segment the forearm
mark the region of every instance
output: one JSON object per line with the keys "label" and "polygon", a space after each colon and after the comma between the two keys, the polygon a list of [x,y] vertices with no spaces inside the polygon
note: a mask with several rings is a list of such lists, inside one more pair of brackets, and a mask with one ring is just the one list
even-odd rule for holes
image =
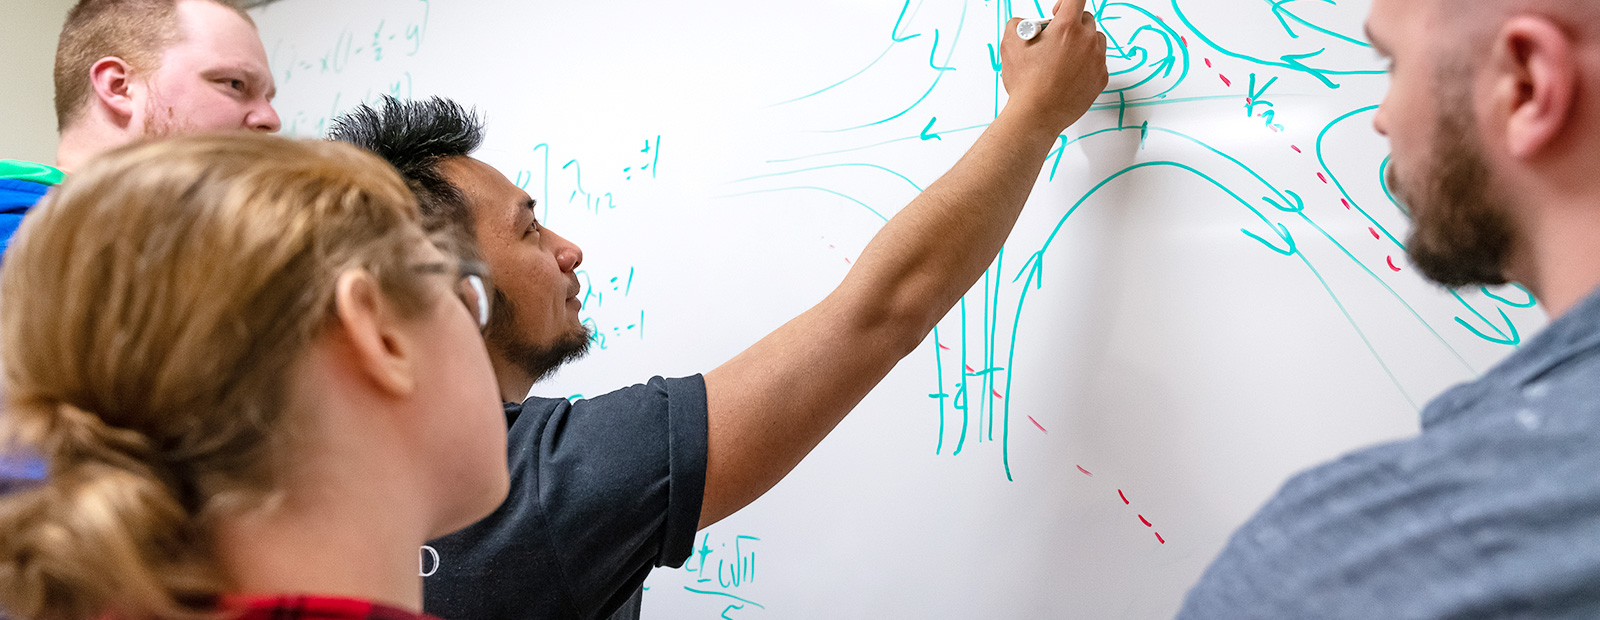
{"label": "forearm", "polygon": [[[827,298],[706,376],[709,409],[740,414],[711,416],[707,487],[702,514],[704,527],[759,497],[808,454],[935,325],[988,267],[1003,244],[1028,197],[1056,132],[1038,129],[1024,113],[1003,113],[954,167],[887,223],[869,244],[843,283]],[[780,400],[750,386],[783,386]]]}
{"label": "forearm", "polygon": [[1009,235],[1036,182],[1044,160],[1059,134],[1036,121],[1029,110],[1006,108],[955,166],[888,222],[865,249],[847,277],[822,306],[838,306],[843,313],[857,317],[846,326],[859,331],[858,336],[913,346],[921,340],[988,268]]}

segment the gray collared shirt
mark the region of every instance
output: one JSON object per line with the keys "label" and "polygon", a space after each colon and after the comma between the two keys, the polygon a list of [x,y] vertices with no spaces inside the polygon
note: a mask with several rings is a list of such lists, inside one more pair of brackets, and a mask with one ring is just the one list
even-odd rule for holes
{"label": "gray collared shirt", "polygon": [[1359,451],[1295,476],[1232,539],[1188,595],[1179,619],[1291,619],[1600,618],[1600,292],[1596,292],[1479,380],[1451,389],[1424,408],[1420,436]]}

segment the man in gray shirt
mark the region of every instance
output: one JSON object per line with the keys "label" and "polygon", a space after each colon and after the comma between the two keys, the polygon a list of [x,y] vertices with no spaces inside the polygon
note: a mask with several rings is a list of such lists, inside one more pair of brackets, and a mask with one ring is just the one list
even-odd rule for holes
{"label": "man in gray shirt", "polygon": [[1416,223],[1407,248],[1414,263],[1431,279],[1450,287],[1520,282],[1532,291],[1555,320],[1547,330],[1479,380],[1452,389],[1424,408],[1421,436],[1355,453],[1297,476],[1235,535],[1186,600],[1179,618],[1420,618],[1600,618],[1600,234],[1600,4],[1590,0],[1373,0],[1367,35],[1390,64],[1391,90],[1377,116],[1376,129],[1390,139],[1393,155],[1389,181]]}

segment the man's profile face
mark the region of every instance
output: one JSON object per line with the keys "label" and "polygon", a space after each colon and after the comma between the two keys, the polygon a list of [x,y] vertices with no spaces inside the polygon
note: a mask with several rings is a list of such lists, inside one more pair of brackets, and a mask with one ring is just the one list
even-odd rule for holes
{"label": "man's profile face", "polygon": [[142,80],[144,87],[134,130],[147,135],[244,130],[277,132],[282,124],[270,102],[277,92],[263,46],[253,25],[231,10],[208,1],[184,0],[177,5],[181,40],[162,53],[159,67]]}
{"label": "man's profile face", "polygon": [[1515,238],[1509,203],[1496,188],[1480,134],[1474,107],[1474,73],[1470,53],[1450,29],[1459,23],[1442,15],[1437,0],[1374,0],[1367,33],[1378,52],[1390,60],[1390,88],[1374,123],[1378,132],[1389,138],[1392,154],[1386,180],[1414,222],[1406,248],[1413,263],[1431,280],[1449,287],[1504,284]]}
{"label": "man's profile face", "polygon": [[539,224],[534,215],[534,202],[529,195],[494,168],[478,160],[464,157],[441,162],[443,175],[465,195],[474,219],[473,235],[496,291],[493,316],[484,337],[497,364],[511,364],[536,380],[566,362],[581,356],[588,349],[589,331],[581,323],[580,283],[574,271],[583,261],[580,248]]}

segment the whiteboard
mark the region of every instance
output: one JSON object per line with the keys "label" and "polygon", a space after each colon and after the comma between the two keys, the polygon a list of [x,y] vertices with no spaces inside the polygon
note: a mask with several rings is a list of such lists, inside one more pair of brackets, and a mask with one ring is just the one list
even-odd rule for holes
{"label": "whiteboard", "polygon": [[[1096,0],[1093,6],[1112,41],[1111,85],[1091,112],[1060,139],[1002,256],[961,304],[791,476],[755,504],[705,532],[685,569],[656,571],[647,583],[645,613],[654,618],[1168,618],[1231,533],[1293,473],[1353,449],[1416,433],[1418,408],[1450,385],[1479,376],[1546,322],[1524,289],[1443,291],[1422,280],[1403,254],[1407,223],[1380,183],[1388,146],[1370,127],[1386,85],[1382,62],[1359,35],[1368,4],[1358,0]],[[805,3],[453,0],[283,1],[255,11],[282,92],[277,102],[288,132],[318,136],[331,116],[385,94],[416,98],[439,93],[478,107],[489,121],[488,145],[480,154],[539,200],[542,220],[584,248],[585,315],[602,340],[589,357],[534,390],[544,396],[595,395],[650,378],[706,372],[822,298],[843,276],[879,226],[958,159],[1005,100],[992,60],[1001,25],[1009,16],[1041,16],[1041,2],[934,0],[817,0]]]}

